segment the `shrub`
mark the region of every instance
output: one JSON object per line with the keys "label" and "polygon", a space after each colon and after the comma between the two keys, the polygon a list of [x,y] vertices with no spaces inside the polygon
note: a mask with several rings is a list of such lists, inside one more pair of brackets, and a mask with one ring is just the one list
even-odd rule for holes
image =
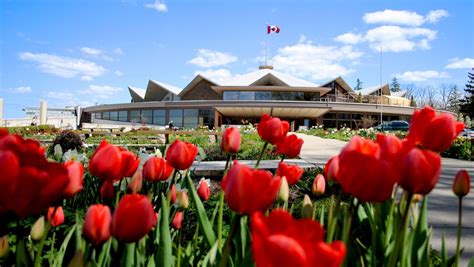
{"label": "shrub", "polygon": [[54,148],[58,143],[61,147],[63,152],[76,149],[78,151],[80,151],[82,147],[82,141],[79,135],[72,131],[66,130],[62,132],[54,139],[52,147],[51,145],[49,149],[54,149]]}

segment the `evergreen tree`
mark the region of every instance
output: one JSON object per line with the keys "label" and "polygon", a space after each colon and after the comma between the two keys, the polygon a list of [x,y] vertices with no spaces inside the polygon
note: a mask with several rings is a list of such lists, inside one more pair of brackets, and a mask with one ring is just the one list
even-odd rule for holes
{"label": "evergreen tree", "polygon": [[452,85],[451,90],[451,92],[449,96],[447,110],[448,110],[454,113],[458,113],[459,111],[460,101],[461,95],[458,89],[458,86],[456,85]]}
{"label": "evergreen tree", "polygon": [[398,81],[396,77],[393,77],[392,81],[390,85],[390,90],[393,92],[397,92],[401,91],[399,82]]}
{"label": "evergreen tree", "polygon": [[362,90],[362,83],[359,78],[358,80],[357,78],[356,85],[354,88],[354,90]]}
{"label": "evergreen tree", "polygon": [[461,99],[460,102],[460,112],[461,112],[470,117],[474,117],[474,69],[473,67],[472,72],[468,72],[468,81],[466,85],[464,90],[465,92],[465,99]]}

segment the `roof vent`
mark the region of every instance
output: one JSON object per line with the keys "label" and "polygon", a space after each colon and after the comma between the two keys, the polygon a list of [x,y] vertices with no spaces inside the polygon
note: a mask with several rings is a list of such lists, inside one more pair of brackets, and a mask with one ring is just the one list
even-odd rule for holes
{"label": "roof vent", "polygon": [[266,69],[268,69],[273,70],[273,66],[269,65],[260,65],[259,68],[259,70]]}

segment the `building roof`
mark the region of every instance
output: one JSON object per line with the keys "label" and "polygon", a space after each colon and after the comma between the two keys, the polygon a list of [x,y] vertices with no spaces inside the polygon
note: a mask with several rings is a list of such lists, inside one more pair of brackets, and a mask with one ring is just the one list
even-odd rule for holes
{"label": "building roof", "polygon": [[385,95],[390,95],[390,91],[387,83],[383,85],[379,85],[363,88],[365,89],[358,90],[354,90],[354,93],[358,95],[359,93],[362,95],[370,95],[376,92],[381,88],[382,88],[382,93]]}
{"label": "building roof", "polygon": [[178,94],[183,90],[179,88],[165,83],[154,80],[149,80],[158,85],[169,92],[170,92],[176,95],[180,95]]}
{"label": "building roof", "polygon": [[297,78],[293,76],[286,74],[270,69],[261,69],[256,71],[241,75],[237,75],[237,76],[229,80],[220,83],[221,86],[242,86],[261,85],[265,85],[269,84],[276,85],[294,87],[319,87],[317,84]]}
{"label": "building roof", "polygon": [[180,97],[184,95],[196,85],[203,80],[207,81],[212,84],[214,85],[218,85],[215,82],[205,77],[200,74],[198,74],[185,88],[181,91],[179,95]]}
{"label": "building roof", "polygon": [[352,88],[348,85],[346,81],[340,76],[339,76],[335,78],[326,82],[327,83],[322,84],[321,87],[325,87],[330,84],[330,83],[335,82],[342,86],[347,92],[353,92]]}
{"label": "building roof", "polygon": [[402,91],[394,92],[392,90],[391,94],[392,96],[401,97],[406,97],[407,91],[405,90]]}
{"label": "building roof", "polygon": [[143,101],[145,96],[146,91],[147,90],[134,87],[130,87],[130,85],[128,88],[131,96],[134,101],[137,102]]}
{"label": "building roof", "polygon": [[144,101],[160,101],[169,93],[173,93],[171,94],[177,95],[179,94],[181,90],[177,87],[164,83],[153,80],[149,80],[146,91],[144,99]]}

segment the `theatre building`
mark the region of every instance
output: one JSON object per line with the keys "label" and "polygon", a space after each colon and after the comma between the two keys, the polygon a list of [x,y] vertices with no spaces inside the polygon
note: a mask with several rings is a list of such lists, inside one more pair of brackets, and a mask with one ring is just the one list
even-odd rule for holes
{"label": "theatre building", "polygon": [[355,92],[340,76],[320,85],[276,71],[268,67],[261,67],[259,70],[221,82],[216,82],[201,75],[197,75],[185,88],[179,88],[156,80],[149,80],[146,90],[133,87],[128,87],[132,102],[85,107],[81,121],[102,124],[133,124],[165,126],[172,122],[175,127],[186,128],[194,128],[205,125],[211,129],[230,124],[256,123],[264,112],[284,119],[290,122],[293,130],[319,125],[329,128],[337,128],[344,127],[359,128],[377,125],[382,117],[383,121],[398,120],[409,120],[414,108],[410,106],[410,100],[405,97],[405,92],[390,92],[388,84],[366,88]]}

